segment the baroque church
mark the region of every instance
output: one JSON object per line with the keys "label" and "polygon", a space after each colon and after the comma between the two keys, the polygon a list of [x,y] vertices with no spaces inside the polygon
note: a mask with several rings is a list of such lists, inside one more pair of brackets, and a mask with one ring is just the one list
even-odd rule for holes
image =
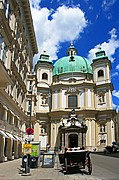
{"label": "baroque church", "polygon": [[[33,71],[33,56],[38,53],[37,43],[34,29],[29,0],[1,0],[0,3],[0,79],[0,162],[7,161],[22,157],[23,153],[23,145],[28,139],[39,142],[42,149],[46,148],[46,144],[49,143],[52,149],[58,150],[67,147],[79,147],[83,146],[87,149],[92,150],[94,149],[101,150],[107,145],[111,145],[113,141],[118,140],[119,142],[119,131],[116,127],[115,117],[117,120],[118,117],[112,107],[112,94],[113,86],[110,77],[111,63],[103,50],[99,49],[91,63],[86,58],[79,56],[76,48],[71,44],[67,51],[67,55],[59,59],[54,63],[50,60],[50,56],[45,52],[41,54]],[[33,127],[34,134],[30,136],[26,135],[28,127]]]}
{"label": "baroque church", "polygon": [[[34,141],[41,141],[41,148],[45,147],[44,141],[47,141],[53,149],[63,149],[66,147],[80,147],[84,146],[87,150],[101,150],[107,145],[111,145],[114,140],[115,142],[114,122],[114,118],[115,112],[112,107],[112,94],[113,86],[110,77],[111,63],[103,50],[99,49],[91,63],[85,58],[78,55],[77,50],[72,43],[67,50],[67,55],[59,59],[53,64],[51,60],[49,59],[49,55],[45,52],[41,54],[39,60],[35,66],[34,73],[37,85],[35,88],[36,102],[33,108],[36,115],[37,123],[34,123]],[[32,77],[28,84],[34,83]]]}

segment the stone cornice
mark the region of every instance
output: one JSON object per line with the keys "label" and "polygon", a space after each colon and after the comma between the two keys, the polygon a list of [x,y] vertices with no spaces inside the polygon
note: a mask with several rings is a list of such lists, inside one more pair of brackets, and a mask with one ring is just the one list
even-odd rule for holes
{"label": "stone cornice", "polygon": [[36,40],[34,29],[32,17],[30,7],[29,0],[20,0],[22,1],[22,5],[25,16],[26,22],[29,32],[30,40],[32,45],[33,53],[33,54],[37,54],[38,52],[38,50]]}

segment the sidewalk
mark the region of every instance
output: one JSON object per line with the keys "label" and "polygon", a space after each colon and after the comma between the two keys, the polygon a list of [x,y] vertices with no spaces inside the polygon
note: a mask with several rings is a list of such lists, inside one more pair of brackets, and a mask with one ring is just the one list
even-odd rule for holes
{"label": "sidewalk", "polygon": [[87,175],[79,173],[69,174],[64,175],[64,173],[62,171],[62,167],[60,166],[58,156],[56,156],[55,159],[55,164],[54,168],[44,168],[40,167],[35,169],[30,169],[31,176],[22,176],[19,172],[18,168],[21,168],[22,159],[12,160],[14,161],[9,161],[4,163],[0,163],[0,180],[102,180],[99,178],[94,177],[91,175]]}

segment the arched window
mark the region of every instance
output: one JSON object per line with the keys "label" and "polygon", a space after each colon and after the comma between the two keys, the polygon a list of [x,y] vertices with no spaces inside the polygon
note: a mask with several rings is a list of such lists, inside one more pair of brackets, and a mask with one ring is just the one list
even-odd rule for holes
{"label": "arched window", "polygon": [[78,105],[77,99],[77,95],[69,95],[68,98],[68,108],[76,108]]}
{"label": "arched window", "polygon": [[104,71],[103,70],[99,70],[98,73],[98,77],[103,77],[104,75]]}
{"label": "arched window", "polygon": [[47,80],[48,78],[48,77],[47,73],[43,73],[42,75],[42,79],[43,79]]}

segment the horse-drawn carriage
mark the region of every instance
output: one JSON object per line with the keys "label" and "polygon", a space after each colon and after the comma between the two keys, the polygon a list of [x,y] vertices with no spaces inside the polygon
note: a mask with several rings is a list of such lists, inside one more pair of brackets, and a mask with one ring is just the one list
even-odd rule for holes
{"label": "horse-drawn carriage", "polygon": [[60,164],[62,164],[65,170],[65,172],[68,172],[71,168],[86,169],[86,173],[90,175],[91,175],[92,171],[92,165],[90,157],[90,152],[85,150],[80,150],[73,148],[71,149],[70,149],[66,151],[63,153],[59,153],[59,158]]}

